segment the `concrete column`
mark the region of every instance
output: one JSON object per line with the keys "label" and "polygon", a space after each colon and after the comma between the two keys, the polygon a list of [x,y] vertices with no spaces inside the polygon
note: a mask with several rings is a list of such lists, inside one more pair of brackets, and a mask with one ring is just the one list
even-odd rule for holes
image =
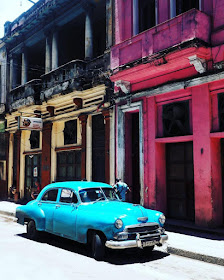
{"label": "concrete column", "polygon": [[139,1],[137,0],[133,0],[133,36],[137,35],[139,32]]}
{"label": "concrete column", "polygon": [[57,69],[59,65],[58,60],[58,32],[56,30],[53,32],[52,43],[52,69],[50,70],[53,70]]}
{"label": "concrete column", "polygon": [[42,155],[41,160],[42,158],[41,167],[41,182],[42,188],[51,182],[51,148],[52,130],[52,123],[48,122],[50,123],[44,123],[43,127],[42,136]]}
{"label": "concrete column", "polygon": [[202,11],[202,0],[199,0],[199,10]]}
{"label": "concrete column", "polygon": [[27,50],[24,46],[22,54],[22,62],[21,77],[21,83],[22,85],[26,83],[28,80],[28,59]]}
{"label": "concrete column", "polygon": [[1,103],[5,103],[6,101],[6,92],[7,84],[6,75],[7,77],[6,73],[7,69],[6,70],[7,64],[7,59],[5,59],[3,64],[0,64],[1,70],[1,74],[0,78],[1,80],[0,84],[1,88],[0,87],[1,97],[1,101],[0,101]]}
{"label": "concrete column", "polygon": [[124,25],[122,18],[123,1],[117,0],[115,0],[115,24],[114,22],[115,30],[115,44],[119,44],[123,39],[123,23]]}
{"label": "concrete column", "polygon": [[79,120],[81,121],[82,130],[81,134],[82,142],[81,147],[82,145],[81,156],[81,178],[84,179],[86,178],[86,143],[87,145],[86,140],[87,140],[86,131],[87,121],[88,115],[87,115],[84,114],[79,116]]}
{"label": "concrete column", "polygon": [[110,111],[108,110],[104,110],[106,111],[102,111],[103,117],[104,115],[105,125],[105,175],[106,183],[110,184]]}
{"label": "concrete column", "polygon": [[[19,185],[20,179],[20,154],[21,136],[21,131],[17,131],[14,135],[14,136],[16,139],[16,145],[17,143],[16,151],[16,155],[14,155],[14,158],[17,160],[14,160],[13,164],[15,165],[12,167],[16,169],[15,175],[17,176],[14,178],[13,178],[16,182],[16,191],[15,200],[16,202],[19,198],[20,192],[20,183]],[[15,151],[12,152],[15,153]]]}
{"label": "concrete column", "polygon": [[10,92],[14,87],[15,89],[17,82],[16,84],[17,80],[17,61],[16,56],[12,55],[10,58],[10,83],[9,88]]}
{"label": "concrete column", "polygon": [[8,187],[9,183],[9,175],[8,177],[9,173],[8,174],[9,166],[9,146],[10,136],[9,132],[5,132],[6,149],[6,177],[7,193],[7,198],[9,195]]}
{"label": "concrete column", "polygon": [[92,58],[93,56],[93,20],[92,9],[90,8],[86,11],[85,28],[85,58],[88,59]]}
{"label": "concrete column", "polygon": [[113,15],[112,10],[113,12],[113,7],[112,0],[106,0],[106,47],[107,49],[111,47],[113,44]]}
{"label": "concrete column", "polygon": [[50,36],[46,36],[46,41],[45,56],[45,73],[47,73],[51,71],[51,40]]}
{"label": "concrete column", "polygon": [[221,168],[220,157],[220,141],[212,140],[210,139],[211,121],[211,103],[208,85],[192,88],[192,110],[193,132],[193,142],[194,164],[194,177],[195,199],[195,221],[197,225],[209,227],[207,226],[220,225],[222,222],[222,211],[220,210],[222,203]]}
{"label": "concrete column", "polygon": [[176,15],[176,0],[170,0],[170,18],[174,18]]}

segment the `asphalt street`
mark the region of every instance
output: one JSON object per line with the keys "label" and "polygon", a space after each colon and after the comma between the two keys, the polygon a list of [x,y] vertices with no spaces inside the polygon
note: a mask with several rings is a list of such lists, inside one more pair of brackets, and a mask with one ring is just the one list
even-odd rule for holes
{"label": "asphalt street", "polygon": [[98,262],[88,256],[88,251],[86,247],[71,241],[48,234],[44,234],[39,242],[26,239],[26,228],[14,222],[11,218],[0,216],[0,271],[1,279],[8,280],[30,280],[42,279],[55,280],[62,279],[67,280],[76,279],[80,280],[91,279],[108,280],[113,279],[137,279],[144,280],[155,279],[162,280],[179,279],[183,280],[188,279],[193,279],[224,280],[224,267],[178,256],[170,255],[156,249],[150,256],[140,250],[128,251],[109,251],[104,262]]}

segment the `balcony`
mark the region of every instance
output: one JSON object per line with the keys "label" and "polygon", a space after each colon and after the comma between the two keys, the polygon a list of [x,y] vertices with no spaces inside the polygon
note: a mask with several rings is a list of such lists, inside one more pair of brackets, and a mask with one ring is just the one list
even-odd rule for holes
{"label": "balcony", "polygon": [[42,81],[41,100],[46,100],[52,97],[57,94],[64,94],[69,93],[73,91],[79,91],[87,89],[101,83],[105,78],[104,74],[109,68],[109,63],[110,57],[109,53],[108,53],[101,56],[90,61],[74,60],[67,63],[48,73],[41,76]]}
{"label": "balcony", "polygon": [[165,22],[156,26],[133,37],[119,44],[112,47],[111,54],[111,66],[112,70],[117,70],[121,66],[152,55],[158,53],[185,42],[189,42],[195,39],[199,40],[208,44],[210,40],[210,32],[211,28],[210,17],[203,13],[195,9],[189,11]]}
{"label": "balcony", "polygon": [[86,62],[85,62],[81,60],[74,60],[67,63],[48,73],[41,76],[42,82],[41,100],[45,100],[59,93],[65,93],[63,94],[70,92],[74,90],[78,90],[82,77],[85,73],[86,69]]}
{"label": "balcony", "polygon": [[105,82],[105,75],[109,70],[110,53],[107,53],[103,55],[90,61],[74,60],[67,63],[48,73],[41,76],[41,79],[32,80],[23,85],[17,87],[10,91],[7,100],[7,111],[11,112],[19,109],[23,107],[36,104],[40,104],[41,102],[53,97],[57,94],[66,94],[75,91],[80,91],[91,88],[97,85],[101,84]]}
{"label": "balcony", "polygon": [[74,2],[76,3],[79,1],[75,0],[72,4],[72,1],[68,0],[42,0],[40,1],[39,1],[32,7],[26,12],[20,15],[17,19],[12,22],[6,22],[5,29],[5,36],[9,38],[5,38],[6,41],[12,41],[16,38],[21,35],[26,31],[34,29],[34,25],[37,28],[42,19],[43,20],[48,23],[51,18],[52,14],[56,13],[58,14],[65,9],[71,9],[72,6],[74,6]]}
{"label": "balcony", "polygon": [[38,104],[40,100],[40,98],[41,80],[37,79],[30,81],[23,85],[17,87],[10,91],[7,100],[8,98],[7,103],[9,107],[8,110],[11,112],[17,110],[22,107],[30,105]]}

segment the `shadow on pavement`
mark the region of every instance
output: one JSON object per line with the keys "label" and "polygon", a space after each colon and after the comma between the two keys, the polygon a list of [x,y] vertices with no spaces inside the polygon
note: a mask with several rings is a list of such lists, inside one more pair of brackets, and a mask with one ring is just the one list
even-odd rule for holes
{"label": "shadow on pavement", "polygon": [[[159,251],[155,249],[150,253],[140,249],[117,250],[106,249],[106,255],[104,261],[113,264],[118,265],[122,265],[138,263],[144,263],[161,259],[165,257],[169,256],[169,254]],[[90,250],[88,246],[68,239],[57,236],[47,233],[40,233],[40,238],[33,242],[38,242],[43,244],[45,243],[52,246],[75,253],[83,255],[90,258]],[[16,235],[28,239],[26,233],[21,234]]]}

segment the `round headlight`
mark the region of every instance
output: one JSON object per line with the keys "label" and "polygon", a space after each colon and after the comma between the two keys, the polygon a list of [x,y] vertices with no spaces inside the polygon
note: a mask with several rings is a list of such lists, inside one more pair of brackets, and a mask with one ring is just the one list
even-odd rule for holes
{"label": "round headlight", "polygon": [[164,214],[161,214],[159,218],[159,221],[162,225],[166,223],[165,222],[166,219]]}
{"label": "round headlight", "polygon": [[123,227],[123,223],[121,219],[117,219],[115,222],[115,226],[117,229],[121,229]]}

